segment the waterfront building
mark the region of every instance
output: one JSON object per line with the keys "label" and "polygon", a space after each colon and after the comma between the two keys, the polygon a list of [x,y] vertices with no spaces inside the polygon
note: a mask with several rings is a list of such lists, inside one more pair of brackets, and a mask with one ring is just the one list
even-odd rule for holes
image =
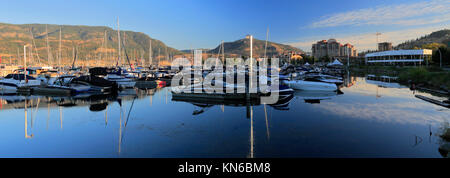
{"label": "waterfront building", "polygon": [[378,51],[389,51],[393,50],[392,43],[388,42],[384,42],[382,43],[378,43]]}
{"label": "waterfront building", "polygon": [[340,51],[341,49],[340,55],[338,56],[346,57],[348,56],[353,57],[357,57],[358,55],[357,51],[354,46],[348,43],[346,44],[341,46]]}
{"label": "waterfront building", "polygon": [[430,61],[432,56],[432,50],[426,49],[419,49],[417,50],[394,50],[386,51],[371,53],[366,54],[365,57],[366,64],[372,64],[395,65],[428,65],[428,61]]}
{"label": "waterfront building", "polygon": [[344,45],[338,42],[334,39],[329,39],[328,41],[326,40],[322,40],[312,45],[312,54],[315,58],[319,59],[323,57],[328,56],[329,58],[333,58],[341,56],[348,56],[348,53],[350,53],[350,57],[354,57],[358,55],[356,50],[354,46],[348,43]]}

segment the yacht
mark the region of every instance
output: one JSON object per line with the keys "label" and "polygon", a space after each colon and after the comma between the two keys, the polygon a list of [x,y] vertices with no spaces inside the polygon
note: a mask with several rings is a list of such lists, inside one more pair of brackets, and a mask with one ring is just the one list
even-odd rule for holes
{"label": "yacht", "polygon": [[85,82],[72,80],[76,78],[75,76],[61,76],[56,79],[53,83],[49,84],[45,87],[43,87],[36,90],[40,90],[50,92],[66,92],[72,94],[77,94],[89,92],[91,88],[90,84]]}
{"label": "yacht", "polygon": [[134,87],[136,83],[133,79],[129,78],[126,77],[122,75],[122,69],[119,68],[117,71],[110,73],[107,74],[105,78],[105,79],[109,81],[116,82],[119,87],[122,88],[132,88]]}
{"label": "yacht", "polygon": [[16,93],[18,88],[25,87],[41,86],[41,81],[38,80],[28,75],[27,74],[26,79],[24,74],[8,74],[7,76],[0,80],[0,94],[14,94]]}

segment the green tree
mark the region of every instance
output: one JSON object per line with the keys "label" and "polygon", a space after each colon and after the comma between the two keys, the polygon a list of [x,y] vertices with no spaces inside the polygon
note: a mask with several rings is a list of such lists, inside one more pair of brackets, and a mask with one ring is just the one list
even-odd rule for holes
{"label": "green tree", "polygon": [[440,50],[435,50],[433,51],[432,60],[435,64],[439,65],[440,61],[440,52],[442,53],[442,61],[443,65],[449,65],[450,63],[450,49],[448,47],[444,47],[442,46],[438,48]]}

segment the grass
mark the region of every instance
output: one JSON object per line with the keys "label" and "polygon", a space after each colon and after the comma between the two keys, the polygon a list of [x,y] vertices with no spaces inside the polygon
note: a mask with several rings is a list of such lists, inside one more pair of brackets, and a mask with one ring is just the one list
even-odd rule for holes
{"label": "grass", "polygon": [[450,89],[450,72],[446,71],[442,71],[442,70],[438,68],[433,68],[417,67],[415,68],[411,68],[400,70],[399,73],[398,78],[399,76],[399,82],[405,83],[411,81],[415,83],[428,85],[429,86],[437,88],[441,88]]}

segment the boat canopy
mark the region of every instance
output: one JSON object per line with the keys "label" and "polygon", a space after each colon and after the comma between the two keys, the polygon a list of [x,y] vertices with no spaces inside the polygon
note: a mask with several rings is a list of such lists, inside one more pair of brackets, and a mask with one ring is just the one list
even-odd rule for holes
{"label": "boat canopy", "polygon": [[335,59],[335,61],[331,63],[330,63],[326,66],[342,66],[343,65],[339,60]]}
{"label": "boat canopy", "polygon": [[[3,78],[7,79],[11,79],[11,78],[15,80],[25,80],[25,75],[23,74],[9,74],[5,77]],[[35,78],[31,76],[27,75],[27,79],[30,80],[35,80]]]}

